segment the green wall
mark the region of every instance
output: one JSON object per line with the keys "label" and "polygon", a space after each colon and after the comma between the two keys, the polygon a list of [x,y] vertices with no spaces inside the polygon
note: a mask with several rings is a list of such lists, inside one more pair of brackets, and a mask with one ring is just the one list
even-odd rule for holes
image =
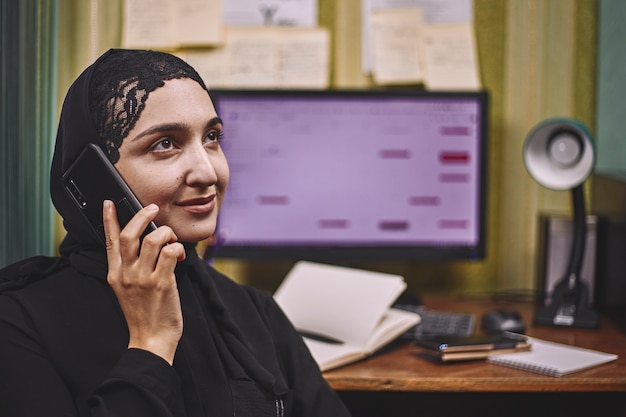
{"label": "green wall", "polygon": [[626,29],[624,22],[626,15],[626,2],[622,0],[601,0],[599,18],[600,22],[599,29],[598,81],[597,88],[597,159],[596,170],[600,173],[626,175],[626,128],[624,124],[624,118],[626,114]]}

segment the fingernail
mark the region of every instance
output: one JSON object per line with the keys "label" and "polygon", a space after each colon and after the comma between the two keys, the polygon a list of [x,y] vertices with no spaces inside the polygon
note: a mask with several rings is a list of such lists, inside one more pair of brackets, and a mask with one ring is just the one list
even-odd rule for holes
{"label": "fingernail", "polygon": [[156,204],[152,203],[145,207],[149,210],[151,211],[155,211],[159,208],[158,207]]}
{"label": "fingernail", "polygon": [[103,209],[105,210],[109,210],[111,207],[111,201],[109,200],[104,200],[103,203]]}

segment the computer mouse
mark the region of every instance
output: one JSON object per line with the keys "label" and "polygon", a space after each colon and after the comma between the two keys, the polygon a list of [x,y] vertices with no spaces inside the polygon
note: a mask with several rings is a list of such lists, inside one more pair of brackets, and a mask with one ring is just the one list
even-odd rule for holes
{"label": "computer mouse", "polygon": [[524,333],[525,329],[525,325],[521,316],[518,311],[499,309],[484,313],[481,319],[481,325],[483,329],[489,333],[499,333],[507,331],[515,333]]}

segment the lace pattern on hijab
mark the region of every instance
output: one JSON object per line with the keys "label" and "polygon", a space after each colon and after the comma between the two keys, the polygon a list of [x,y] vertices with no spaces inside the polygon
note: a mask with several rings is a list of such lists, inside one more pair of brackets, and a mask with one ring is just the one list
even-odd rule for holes
{"label": "lace pattern on hijab", "polygon": [[184,78],[189,78],[195,80],[208,92],[206,85],[194,69],[178,57],[168,54],[154,51],[120,50],[109,56],[100,63],[94,69],[89,89],[89,105],[91,116],[100,137],[100,145],[108,156],[112,163],[116,163],[119,158],[118,149],[124,139],[132,129],[139,118],[150,93],[159,87],[163,86],[166,80]]}

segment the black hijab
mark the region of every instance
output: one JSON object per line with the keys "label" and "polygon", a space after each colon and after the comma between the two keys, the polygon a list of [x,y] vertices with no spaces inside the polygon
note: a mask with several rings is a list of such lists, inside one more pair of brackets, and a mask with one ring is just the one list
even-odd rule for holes
{"label": "black hijab", "polygon": [[[40,257],[30,258],[10,266],[0,272],[0,291],[20,287],[35,279],[43,278],[69,264],[105,280],[107,267],[105,250],[100,241],[95,238],[62,185],[62,173],[70,166],[87,144],[96,143],[103,149],[114,164],[118,158],[117,149],[140,115],[149,93],[162,86],[166,80],[177,78],[190,78],[195,80],[208,92],[205,84],[193,68],[175,56],[161,52],[112,49],[101,56],[78,77],[67,93],[62,109],[51,167],[50,184],[50,194],[55,207],[62,217],[67,234],[60,246],[60,257]],[[176,268],[177,280],[186,282],[181,289],[181,300],[189,291],[189,281],[198,289],[204,302],[198,304],[205,312],[220,358],[230,377],[246,374],[268,393],[279,396],[286,392],[286,384],[282,378],[275,379],[274,375],[280,375],[278,363],[269,363],[270,372],[256,360],[245,337],[231,316],[214,284],[211,274],[215,272],[198,257],[193,244],[186,244],[187,259]]]}
{"label": "black hijab", "polygon": [[165,81],[176,78],[189,78],[194,80],[208,93],[208,89],[196,71],[184,61],[170,54],[154,51],[111,49],[101,56],[79,76],[69,89],[64,102],[58,129],[50,176],[50,191],[53,203],[63,220],[64,226],[68,233],[67,237],[60,248],[62,256],[73,251],[77,244],[90,247],[99,244],[84,224],[78,209],[73,203],[64,188],[62,182],[62,176],[66,169],[70,166],[87,144],[94,143],[99,145],[114,164],[119,159],[118,148],[140,116],[150,92],[164,85]]}

